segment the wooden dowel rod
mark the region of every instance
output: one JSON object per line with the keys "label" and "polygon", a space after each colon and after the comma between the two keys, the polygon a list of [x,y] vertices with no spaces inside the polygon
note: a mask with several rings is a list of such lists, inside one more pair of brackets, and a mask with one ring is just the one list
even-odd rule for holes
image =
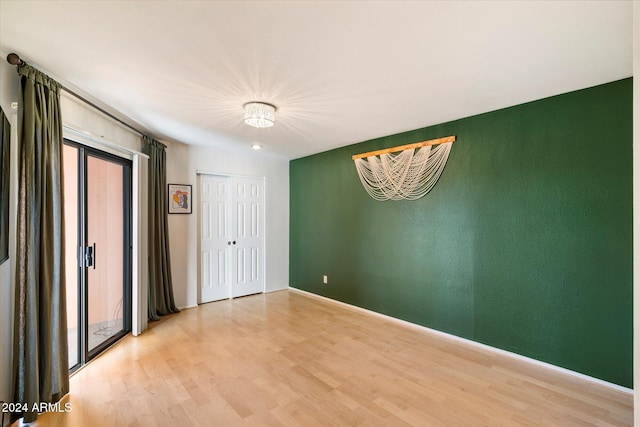
{"label": "wooden dowel rod", "polygon": [[451,136],[425,141],[399,146],[379,150],[355,155],[351,156],[353,160],[361,158],[364,158],[382,154],[390,153],[423,147],[425,146],[436,145],[444,143],[450,143],[456,140],[456,136]]}

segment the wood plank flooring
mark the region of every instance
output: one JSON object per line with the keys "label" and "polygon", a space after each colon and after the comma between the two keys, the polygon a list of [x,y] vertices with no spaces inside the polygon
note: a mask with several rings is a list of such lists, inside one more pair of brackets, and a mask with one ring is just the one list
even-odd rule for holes
{"label": "wood plank flooring", "polygon": [[71,378],[71,392],[62,402],[71,404],[71,413],[43,413],[36,426],[90,427],[95,426],[531,426],[630,426],[633,422],[632,395],[545,368],[479,349],[433,334],[291,291],[279,292],[211,303],[164,318],[139,337],[128,336]]}

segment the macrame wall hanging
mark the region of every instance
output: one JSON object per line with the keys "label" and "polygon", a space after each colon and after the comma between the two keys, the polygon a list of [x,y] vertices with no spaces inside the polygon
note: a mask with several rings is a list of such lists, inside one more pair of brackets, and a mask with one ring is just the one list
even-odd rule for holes
{"label": "macrame wall hanging", "polygon": [[369,152],[352,156],[362,184],[371,197],[379,201],[392,200],[416,200],[427,194],[436,184],[446,164],[455,136],[447,137]]}

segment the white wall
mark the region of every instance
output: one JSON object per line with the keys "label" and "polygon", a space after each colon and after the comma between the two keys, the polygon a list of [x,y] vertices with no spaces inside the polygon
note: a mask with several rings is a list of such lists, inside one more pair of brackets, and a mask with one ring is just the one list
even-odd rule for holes
{"label": "white wall", "polygon": [[240,150],[227,151],[216,148],[199,147],[173,143],[167,143],[167,179],[169,183],[189,184],[193,185],[193,213],[189,215],[169,215],[169,235],[171,248],[172,276],[176,306],[181,307],[191,307],[197,305],[198,285],[197,279],[198,273],[198,206],[197,171],[220,174],[265,177],[266,219],[265,235],[266,255],[266,292],[288,288],[289,234],[289,164],[288,160],[272,156],[267,152],[256,152],[247,147],[246,151]]}
{"label": "white wall", "polygon": [[[125,151],[115,151],[114,154],[123,156],[129,153],[125,150],[131,150],[139,152],[143,152],[143,143],[140,135],[121,124],[109,118],[105,115],[89,105],[63,90],[61,93],[60,104],[63,126],[74,129],[79,132],[76,138],[71,137],[79,142],[94,146],[99,149],[111,151],[110,148],[117,147],[122,147]],[[84,138],[84,134],[90,137],[91,138]],[[105,145],[101,147],[101,140]]]}
{"label": "white wall", "polygon": [[[189,235],[189,218],[198,214],[196,206],[192,205],[193,214],[189,215],[180,214],[168,215],[169,237],[172,277],[175,301],[178,307],[194,306],[196,302],[190,302],[187,297],[187,285],[189,264],[188,259],[188,248],[192,240]],[[189,165],[189,148],[186,144],[164,142],[167,146],[167,184],[193,184],[192,191],[195,191],[195,177],[191,178],[192,174]]]}
{"label": "white wall", "polygon": [[[11,257],[0,266],[0,400],[11,401],[11,384],[12,380],[11,355],[13,331],[13,299],[12,272],[15,260]],[[0,61],[0,104],[12,126],[12,134],[16,134],[15,130],[16,122],[14,112],[11,108],[11,102],[20,101],[19,80],[15,67],[10,65],[5,61]],[[15,174],[15,162],[12,161],[11,179],[12,197],[16,195],[17,182]],[[10,228],[15,229],[15,216],[12,210],[10,216]],[[12,141],[11,154],[13,160],[16,156],[16,141]]]}

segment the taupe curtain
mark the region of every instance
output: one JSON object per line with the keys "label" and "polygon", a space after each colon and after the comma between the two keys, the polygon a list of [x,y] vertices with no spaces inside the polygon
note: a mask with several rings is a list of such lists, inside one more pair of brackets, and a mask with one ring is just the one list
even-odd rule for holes
{"label": "taupe curtain", "polygon": [[0,107],[0,264],[7,260],[9,255],[8,239],[9,225],[9,188],[10,166],[10,125],[8,119]]}
{"label": "taupe curtain", "polygon": [[168,230],[168,192],[166,178],[166,146],[153,138],[143,136],[148,148],[149,160],[149,219],[148,245],[149,255],[149,310],[148,315],[150,320],[159,320],[159,316],[179,312],[175,305],[172,285]]}
{"label": "taupe curtain", "polygon": [[31,412],[34,403],[55,403],[69,391],[64,254],[64,210],[62,152],[63,145],[61,115],[59,105],[60,84],[26,64],[18,67],[23,93],[23,116],[19,146],[19,166],[18,215],[13,362],[13,402],[27,403],[29,410],[21,414],[12,414],[12,421],[24,415],[24,422],[34,422],[38,416],[38,412]]}

